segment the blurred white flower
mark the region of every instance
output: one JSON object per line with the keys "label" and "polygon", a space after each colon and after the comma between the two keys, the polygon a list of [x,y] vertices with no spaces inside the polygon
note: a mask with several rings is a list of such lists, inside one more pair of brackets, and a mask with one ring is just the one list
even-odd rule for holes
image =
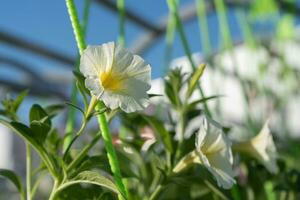
{"label": "blurred white flower", "polygon": [[147,92],[150,88],[151,70],[150,65],[143,60],[140,56],[133,54],[126,49],[118,45],[113,42],[109,42],[98,46],[88,46],[84,51],[81,57],[80,66],[80,70],[85,77],[85,85],[97,99],[102,100],[106,106],[111,109],[115,109],[119,107],[124,111],[128,113],[143,109],[148,106],[149,102]]}
{"label": "blurred white flower", "polygon": [[218,184],[218,186],[223,188],[228,189],[235,183],[233,168],[232,170],[233,158],[231,148],[231,143],[230,141],[223,132],[221,127],[213,121],[208,123],[206,118],[204,118],[203,123],[199,131],[196,136],[196,149],[188,154],[180,160],[173,170],[173,172],[177,173],[187,167],[192,163],[197,163],[202,165],[208,169],[210,173],[212,173]]}
{"label": "blurred white flower", "polygon": [[233,147],[234,150],[239,152],[248,154],[249,156],[253,157],[263,164],[271,173],[277,173],[278,170],[276,162],[277,154],[276,148],[268,125],[268,121],[267,121],[258,135],[247,141],[234,144]]}

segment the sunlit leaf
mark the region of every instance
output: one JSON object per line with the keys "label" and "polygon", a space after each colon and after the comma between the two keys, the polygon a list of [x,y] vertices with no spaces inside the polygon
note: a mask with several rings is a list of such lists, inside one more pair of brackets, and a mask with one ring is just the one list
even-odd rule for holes
{"label": "sunlit leaf", "polygon": [[204,71],[206,66],[205,64],[201,64],[197,69],[192,75],[188,83],[188,88],[186,93],[186,97],[187,99],[191,96],[195,89],[197,85],[198,83],[199,85],[199,80],[203,74]]}
{"label": "sunlit leaf", "polygon": [[58,195],[58,194],[62,192],[69,187],[78,184],[90,184],[99,186],[112,192],[116,194],[120,194],[115,184],[109,179],[103,176],[96,172],[90,171],[84,171],[79,174],[73,179],[59,186],[56,191],[54,195],[54,197]]}

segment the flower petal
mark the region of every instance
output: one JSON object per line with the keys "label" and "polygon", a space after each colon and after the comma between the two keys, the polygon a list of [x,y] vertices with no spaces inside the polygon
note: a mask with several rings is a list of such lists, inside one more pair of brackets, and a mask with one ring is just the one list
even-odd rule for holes
{"label": "flower petal", "polygon": [[112,64],[114,47],[114,43],[113,42],[109,42],[99,46],[88,46],[83,52],[80,62],[80,70],[85,77],[90,76],[98,76],[100,72],[100,70],[104,70],[104,71],[110,68]]}

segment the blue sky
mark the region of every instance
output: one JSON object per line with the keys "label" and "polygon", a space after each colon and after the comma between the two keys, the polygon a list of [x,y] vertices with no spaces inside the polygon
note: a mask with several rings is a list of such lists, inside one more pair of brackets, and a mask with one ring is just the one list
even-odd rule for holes
{"label": "blue sky", "polygon": [[[75,57],[77,53],[77,48],[65,4],[65,0],[53,0],[49,1],[33,0],[2,0],[0,8],[0,30],[19,36],[61,53],[70,57]],[[116,41],[118,34],[118,15],[98,4],[92,3],[90,14],[90,19],[87,32],[86,44],[99,44],[110,41]],[[70,68],[61,63],[49,60],[25,51],[0,43],[0,55],[18,59],[28,64],[41,75],[53,72],[60,73],[72,73]],[[168,12],[166,1],[162,0],[158,1],[148,0],[126,0],[126,7],[150,21],[154,24],[158,23],[160,18],[166,15]],[[163,61],[165,48],[164,35],[155,44],[143,57],[152,65],[152,77],[156,78],[162,75]],[[185,25],[185,30],[192,52],[196,52],[201,51],[200,33],[197,20],[195,20]],[[219,37],[218,22],[216,14],[210,14],[208,18],[211,43],[214,48],[219,48]],[[137,37],[147,31],[128,21],[126,23],[126,47],[131,46]],[[228,17],[232,35],[235,40],[241,40],[241,33],[239,28],[233,11],[229,10]],[[10,79],[17,71],[8,66],[0,67],[0,77]],[[173,57],[183,56],[184,52],[177,34],[174,44]],[[76,5],[80,16],[82,15],[84,0],[75,0]],[[193,3],[193,0],[181,1],[181,5]],[[19,76],[15,81],[23,82],[22,76]]]}
{"label": "blue sky", "polygon": [[[61,0],[44,1],[38,0],[28,0],[24,1],[16,0],[3,0],[0,9],[0,29],[18,36],[22,37],[68,56],[75,57],[77,49],[75,41],[66,9],[65,1]],[[90,18],[86,40],[88,44],[99,44],[117,39],[118,31],[118,15],[102,6],[92,3],[90,14]],[[13,48],[7,45],[0,44],[0,55],[8,56],[19,59],[26,63],[28,63],[37,68],[37,70],[42,72],[49,69],[66,71],[63,64],[54,62],[34,55],[30,53]],[[159,19],[167,14],[168,10],[167,5],[165,1],[158,1],[148,0],[138,1],[130,0],[126,2],[126,7],[155,24],[158,23]],[[161,37],[144,57],[153,67],[153,77],[157,77],[161,75],[161,70],[164,52],[164,37]],[[187,36],[189,40],[192,51],[201,51],[201,46],[199,36],[199,28],[196,20],[185,26]],[[133,23],[127,21],[126,26],[126,45],[130,47],[136,38],[146,31]],[[218,25],[215,15],[210,15],[209,20],[210,28],[213,46],[217,47],[218,41]],[[184,55],[178,36],[175,42],[173,57],[176,57]],[[231,15],[230,20],[233,30],[233,34],[235,38],[239,37],[239,32],[236,27],[234,18]],[[75,1],[80,16],[82,15],[83,5],[83,0]],[[182,1],[182,4],[187,4],[194,1]]]}

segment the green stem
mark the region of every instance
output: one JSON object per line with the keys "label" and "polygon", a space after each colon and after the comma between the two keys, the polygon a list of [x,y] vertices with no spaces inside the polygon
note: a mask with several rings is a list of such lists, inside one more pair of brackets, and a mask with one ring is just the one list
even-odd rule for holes
{"label": "green stem", "polygon": [[[178,14],[177,3],[176,5],[176,0],[168,0],[168,5],[171,12],[176,20],[176,26],[178,30],[181,41],[184,48],[185,54],[186,54],[191,66],[193,71],[195,71],[197,67],[196,66],[192,58],[192,54],[190,49],[188,43],[183,27],[181,20]],[[206,102],[204,102],[204,109],[207,114],[207,115],[211,117],[211,114]],[[198,88],[202,97],[206,97],[205,96],[204,92],[200,84],[197,84],[197,88]]]}
{"label": "green stem", "polygon": [[[166,74],[168,70],[172,54],[172,49],[174,41],[175,36],[176,24],[176,20],[172,14],[170,11],[168,18],[168,21],[166,33],[166,39],[165,37],[166,45],[164,60],[164,63],[163,74]],[[176,2],[176,4],[178,4],[178,0]]]}
{"label": "green stem", "polygon": [[[101,131],[102,136],[104,141],[105,148],[107,152],[107,155],[109,162],[111,170],[114,176],[114,179],[118,188],[122,194],[127,200],[127,192],[123,183],[118,161],[116,153],[112,143],[112,138],[109,129],[105,114],[106,113],[103,113],[98,116],[98,121]],[[101,102],[100,102],[97,107],[98,110],[100,110],[104,108],[106,106]],[[119,199],[123,199],[120,195],[119,198]]]}
{"label": "green stem", "polygon": [[227,13],[225,5],[223,0],[214,0],[214,3],[216,7],[217,16],[218,16],[220,30],[223,43],[222,45],[227,49],[231,49],[230,50],[233,48],[233,44],[230,31],[229,28],[227,17]]}
{"label": "green stem", "polygon": [[210,40],[208,26],[206,10],[206,7],[205,0],[196,0],[196,5],[197,13],[199,28],[201,33],[200,35],[202,46],[203,51],[204,53],[204,57],[207,58],[210,54],[211,56],[212,49],[210,44]]}
{"label": "green stem", "polygon": [[[66,124],[65,138],[63,146],[63,151],[64,153],[72,140],[72,134],[74,129],[75,115],[75,110],[73,109],[69,109],[67,116],[68,116]],[[83,37],[85,37],[86,33],[87,26],[88,22],[89,10],[91,2],[91,0],[85,0],[84,10],[82,23]],[[77,104],[77,97],[78,91],[76,85],[76,80],[74,80],[72,84],[71,100],[72,104]],[[79,55],[75,65],[77,71],[79,68]]]}
{"label": "green stem", "polygon": [[101,137],[101,133],[97,134],[89,144],[88,143],[86,147],[84,147],[84,148],[74,159],[67,168],[67,172],[70,172],[73,168],[77,166],[87,154],[90,149],[94,146]]}
{"label": "green stem", "polygon": [[30,144],[26,142],[26,192],[27,200],[31,200],[31,181],[32,183],[31,176],[32,178],[31,173],[32,164],[31,149]]}
{"label": "green stem", "polygon": [[66,0],[66,4],[69,15],[73,29],[73,30],[77,44],[79,51],[79,52],[81,55],[86,46],[85,44],[84,35],[82,31],[81,32],[81,27],[79,21],[77,12],[76,7],[73,0]]}
{"label": "green stem", "polygon": [[152,194],[149,199],[150,200],[155,200],[158,196],[161,191],[162,191],[163,187],[162,185],[158,185],[158,186]]}
{"label": "green stem", "polygon": [[81,127],[75,135],[73,139],[68,143],[68,146],[67,146],[65,151],[64,152],[63,160],[65,160],[66,156],[67,156],[70,149],[73,144],[80,136],[83,132],[94,109],[97,103],[97,99],[92,97],[86,112],[83,118],[83,121]]}
{"label": "green stem", "polygon": [[54,181],[54,184],[50,195],[49,200],[54,200],[55,195],[56,191],[56,190],[58,186],[59,185],[57,181]]}
{"label": "green stem", "polygon": [[118,41],[119,45],[124,46],[125,46],[125,1],[123,0],[117,0],[117,5],[119,16],[119,32]]}
{"label": "green stem", "polygon": [[[118,162],[114,148],[112,144],[112,141],[107,122],[106,118],[105,113],[103,113],[99,115],[98,119],[101,131],[104,141],[105,146],[108,156],[109,161],[114,177],[117,186],[119,190],[122,194],[127,200],[127,193],[124,184],[123,184]],[[84,50],[86,45],[85,44],[84,39],[79,22],[76,9],[73,0],[66,0],[66,3],[74,32],[80,54],[82,54],[83,50]],[[99,112],[105,108],[104,104],[100,104],[98,107]],[[123,199],[123,197],[119,195],[119,199]],[[97,98],[93,96],[92,98]]]}
{"label": "green stem", "polygon": [[233,49],[233,44],[230,29],[228,24],[226,7],[223,0],[214,0],[214,1],[219,22],[220,29],[222,40],[224,43],[224,47],[229,50],[233,65],[233,70],[234,74],[240,83],[242,88],[244,100],[245,100],[245,107],[247,110],[247,118],[248,122],[251,126],[252,122],[253,124],[249,109],[249,100],[247,92],[246,82],[242,79],[237,69],[238,65]]}

